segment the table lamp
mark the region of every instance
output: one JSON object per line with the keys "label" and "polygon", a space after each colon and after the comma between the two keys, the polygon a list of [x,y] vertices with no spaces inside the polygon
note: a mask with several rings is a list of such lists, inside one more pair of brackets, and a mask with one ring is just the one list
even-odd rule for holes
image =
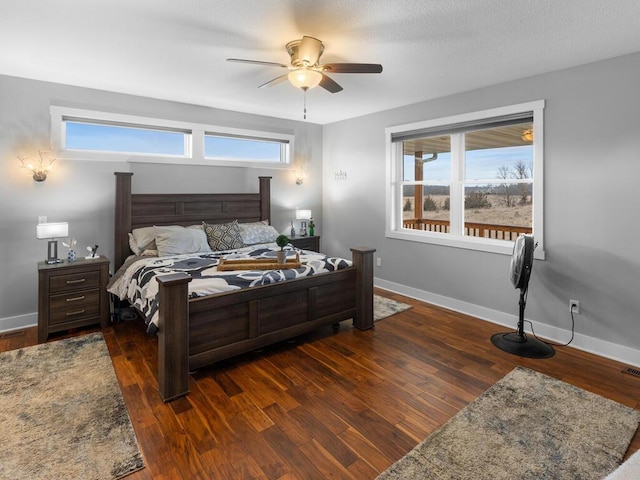
{"label": "table lamp", "polygon": [[58,246],[56,238],[68,237],[68,222],[59,222],[57,223],[45,223],[37,224],[36,229],[36,235],[38,239],[50,239],[48,243],[48,254],[45,263],[52,264],[62,263],[64,261],[56,257],[58,256],[57,249]]}

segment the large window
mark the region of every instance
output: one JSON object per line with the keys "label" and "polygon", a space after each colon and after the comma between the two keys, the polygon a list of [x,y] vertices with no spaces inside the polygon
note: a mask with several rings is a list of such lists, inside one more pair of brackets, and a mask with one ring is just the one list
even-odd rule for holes
{"label": "large window", "polygon": [[514,239],[521,233],[533,233],[538,243],[535,256],[543,258],[542,204],[542,114],[544,102],[535,102],[413,124],[388,128],[386,132],[389,151],[387,206],[387,237],[398,238],[503,253],[511,253]]}
{"label": "large window", "polygon": [[51,128],[52,148],[66,158],[82,160],[110,160],[136,162],[238,166],[252,166],[266,168],[291,168],[291,154],[293,150],[293,135],[168,120],[54,106],[50,107],[52,119]]}

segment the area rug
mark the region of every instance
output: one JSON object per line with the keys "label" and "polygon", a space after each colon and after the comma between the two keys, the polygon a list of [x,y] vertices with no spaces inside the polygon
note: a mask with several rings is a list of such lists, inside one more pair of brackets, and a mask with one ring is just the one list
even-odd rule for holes
{"label": "area rug", "polygon": [[522,367],[517,367],[457,414],[453,418],[379,476],[378,480],[463,479],[512,480],[523,479],[576,480],[603,479],[619,465],[640,422],[640,412],[545,375]]}
{"label": "area rug", "polygon": [[120,478],[144,467],[142,458],[102,333],[92,334],[33,346],[0,354],[0,478],[13,480],[56,479],[110,480]]}
{"label": "area rug", "polygon": [[384,297],[374,294],[374,321],[377,321],[395,314],[406,310],[412,308],[410,305],[400,302]]}

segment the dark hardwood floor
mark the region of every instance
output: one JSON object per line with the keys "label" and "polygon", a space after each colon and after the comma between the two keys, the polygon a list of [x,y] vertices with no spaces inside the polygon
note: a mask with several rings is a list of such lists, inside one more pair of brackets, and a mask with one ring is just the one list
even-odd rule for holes
{"label": "dark hardwood floor", "polygon": [[[125,322],[103,330],[147,467],[129,476],[127,480],[152,479],[372,479],[517,365],[526,366],[640,410],[640,378],[621,373],[622,364],[567,347],[559,347],[552,359],[532,360],[514,356],[494,348],[489,336],[506,328],[384,291],[375,292],[413,305],[412,309],[376,323],[376,328],[365,332],[357,331],[344,321],[338,334],[327,328],[297,340],[233,359],[195,373],[190,380],[191,395],[165,405],[157,394],[156,339],[145,334],[141,322]],[[0,352],[36,344],[36,328],[0,336]],[[640,436],[637,432],[626,456],[640,449]],[[83,334],[96,329],[84,329],[73,334]]]}

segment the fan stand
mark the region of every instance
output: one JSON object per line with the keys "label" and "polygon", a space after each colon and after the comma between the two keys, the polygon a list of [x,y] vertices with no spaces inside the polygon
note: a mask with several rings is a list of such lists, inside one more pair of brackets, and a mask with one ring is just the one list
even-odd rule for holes
{"label": "fan stand", "polygon": [[517,332],[494,334],[491,338],[492,343],[497,347],[505,351],[522,357],[542,359],[554,356],[555,352],[554,348],[550,345],[524,333],[524,314],[526,302],[526,288],[521,289],[519,305],[519,319],[517,327]]}

